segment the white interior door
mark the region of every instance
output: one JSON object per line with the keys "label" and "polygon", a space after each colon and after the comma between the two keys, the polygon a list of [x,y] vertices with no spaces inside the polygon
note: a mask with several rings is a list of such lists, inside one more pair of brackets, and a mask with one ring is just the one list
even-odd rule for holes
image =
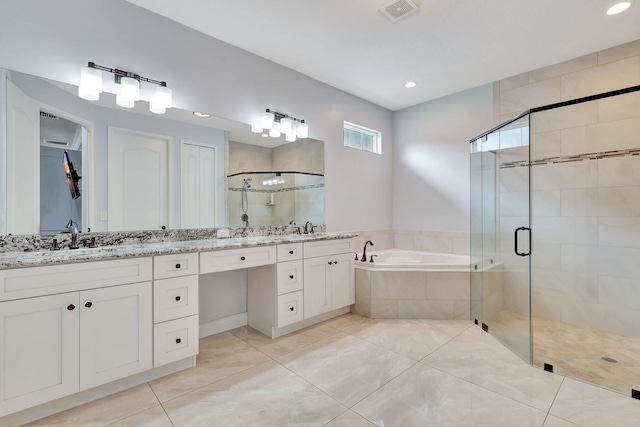
{"label": "white interior door", "polygon": [[211,228],[215,226],[215,149],[209,146],[183,141],[181,145],[181,228]]}
{"label": "white interior door", "polygon": [[108,142],[108,231],[135,230],[170,228],[170,208],[171,204],[170,189],[170,155],[172,141],[171,137],[124,129],[110,127]]}
{"label": "white interior door", "polygon": [[36,234],[40,232],[39,216],[40,210],[40,169],[39,165],[40,157],[39,149],[40,131],[40,110],[37,102],[25,94],[8,80],[7,83],[7,141],[6,157],[7,171],[6,179],[7,187],[7,201],[13,201],[20,200],[20,203],[7,203],[6,223],[6,232],[13,234]]}

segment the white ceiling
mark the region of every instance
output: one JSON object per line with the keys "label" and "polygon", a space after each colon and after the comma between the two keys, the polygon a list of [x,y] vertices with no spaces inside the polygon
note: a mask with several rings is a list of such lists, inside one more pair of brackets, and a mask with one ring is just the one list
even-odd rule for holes
{"label": "white ceiling", "polygon": [[[628,11],[616,16],[606,16],[605,10],[619,0],[419,0],[421,10],[395,23],[390,22],[377,10],[390,0],[126,0],[156,13],[352,94],[394,111],[453,93],[631,41],[640,38],[640,0],[636,1]],[[408,89],[403,86],[409,79],[418,82],[417,88]]]}

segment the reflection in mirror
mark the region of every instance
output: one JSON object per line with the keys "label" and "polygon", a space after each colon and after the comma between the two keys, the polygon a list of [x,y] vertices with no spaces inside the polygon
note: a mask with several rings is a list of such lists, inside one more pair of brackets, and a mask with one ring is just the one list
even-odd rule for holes
{"label": "reflection in mirror", "polygon": [[272,148],[246,144],[235,141],[229,141],[229,154],[227,184],[227,223],[232,227],[241,227],[262,225],[277,226],[295,223],[300,224],[310,221],[314,224],[324,224],[324,142],[312,139],[303,139],[295,142],[279,145]]}
{"label": "reflection in mirror", "polygon": [[[81,231],[126,231],[233,226],[245,224],[227,211],[227,197],[231,192],[225,176],[243,172],[292,171],[324,175],[324,144],[308,138],[286,145],[284,138],[265,138],[252,133],[249,125],[214,117],[198,118],[190,111],[171,108],[162,116],[150,114],[146,104],[139,102],[132,110],[116,107],[115,95],[104,92],[99,101],[91,102],[79,98],[76,86],[12,71],[0,69],[0,118],[6,121],[6,154],[0,166],[7,173],[0,178],[0,200],[6,199],[4,206],[0,206],[0,234],[60,233],[71,219],[78,224]],[[294,196],[295,202],[287,208],[295,212],[287,221],[324,223],[324,196],[322,187],[317,187],[314,197]],[[66,150],[80,177],[80,198],[72,200],[62,165],[62,147]],[[262,222],[252,209],[251,226],[283,224],[286,217],[266,216]],[[269,157],[261,163],[256,163],[252,150]],[[295,176],[296,187],[322,184],[318,182],[305,183]],[[138,215],[140,206],[148,206],[147,213]],[[301,195],[300,190],[288,190]],[[64,138],[55,133],[64,132]],[[132,145],[140,149],[129,150]]]}

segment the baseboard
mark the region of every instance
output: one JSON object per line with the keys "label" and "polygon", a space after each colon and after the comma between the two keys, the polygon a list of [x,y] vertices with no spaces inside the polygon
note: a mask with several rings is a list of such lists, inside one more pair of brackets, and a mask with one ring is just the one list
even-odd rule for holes
{"label": "baseboard", "polygon": [[199,337],[202,338],[231,330],[239,327],[246,326],[248,322],[247,312],[212,321],[200,324],[199,331]]}

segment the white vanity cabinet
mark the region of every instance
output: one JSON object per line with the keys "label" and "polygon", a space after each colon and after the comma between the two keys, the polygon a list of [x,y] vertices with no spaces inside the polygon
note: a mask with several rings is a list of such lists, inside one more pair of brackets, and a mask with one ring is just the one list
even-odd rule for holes
{"label": "white vanity cabinet", "polygon": [[[151,258],[132,259],[59,265],[7,270],[0,270],[0,377],[0,416],[5,415],[147,370],[152,368],[152,355]],[[98,277],[91,273],[97,269],[104,274]]]}
{"label": "white vanity cabinet", "polygon": [[154,280],[153,285],[154,317],[154,368],[198,354],[199,349],[199,300],[198,296],[199,288],[198,282],[199,262],[198,252],[189,254],[166,255],[154,257]]}
{"label": "white vanity cabinet", "polygon": [[306,319],[344,307],[355,303],[355,285],[353,247],[353,240],[348,239],[314,242],[304,242],[304,318]]}

